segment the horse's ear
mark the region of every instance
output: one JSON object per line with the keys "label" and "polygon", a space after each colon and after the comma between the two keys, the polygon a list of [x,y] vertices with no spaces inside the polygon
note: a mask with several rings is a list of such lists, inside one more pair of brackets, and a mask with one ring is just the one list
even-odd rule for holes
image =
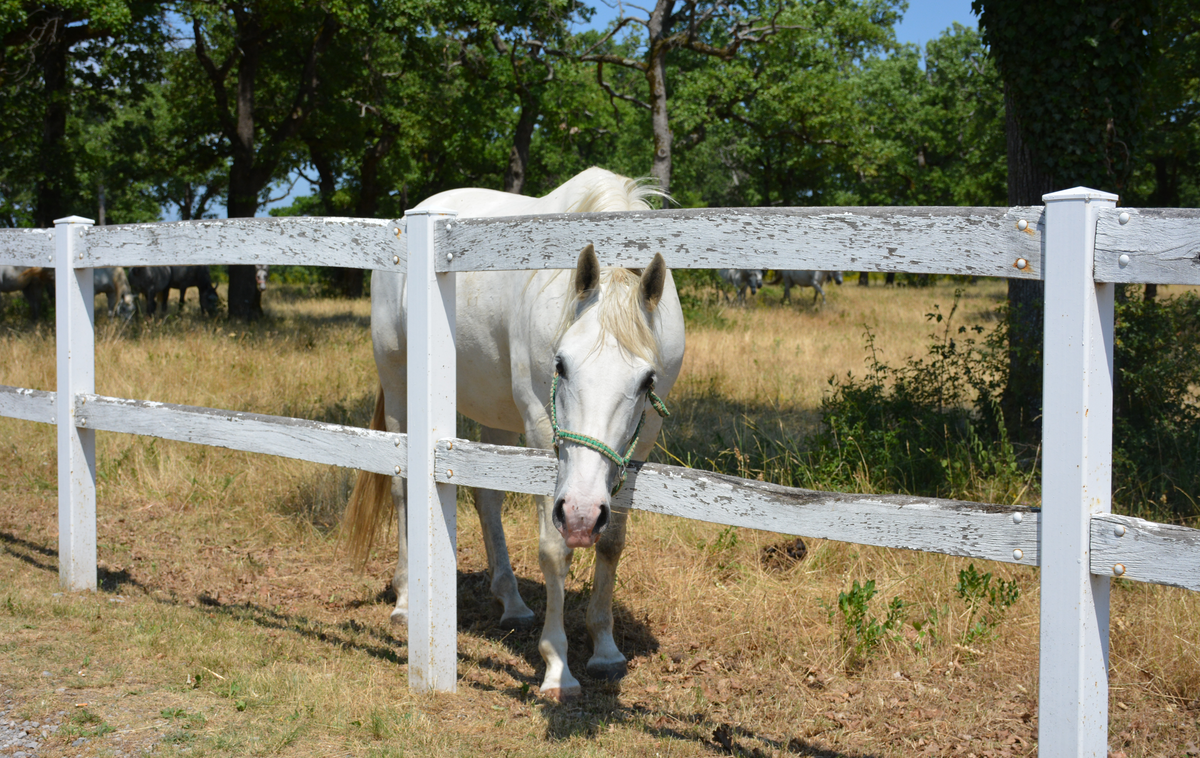
{"label": "horse's ear", "polygon": [[642,272],[640,286],[642,298],[648,311],[654,311],[662,297],[667,273],[666,265],[661,253],[656,253],[655,257],[649,266]]}
{"label": "horse's ear", "polygon": [[589,243],[583,249],[578,258],[575,279],[575,288],[577,295],[581,296],[594,289],[599,285],[600,267],[593,245]]}

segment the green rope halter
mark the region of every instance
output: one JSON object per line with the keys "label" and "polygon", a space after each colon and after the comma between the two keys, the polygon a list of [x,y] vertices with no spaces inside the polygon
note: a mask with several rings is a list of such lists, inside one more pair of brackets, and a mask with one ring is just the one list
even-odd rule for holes
{"label": "green rope halter", "polygon": [[[557,391],[560,374],[556,371],[552,381],[550,403],[551,422],[556,453],[560,441],[570,441],[590,449],[610,459],[616,464],[619,475],[618,480],[609,496],[614,496],[619,492],[626,480],[627,469],[639,439],[646,416],[644,409],[625,455],[622,456],[602,441],[590,436],[560,429],[557,420]],[[658,414],[664,418],[670,416],[669,412],[661,398],[655,394],[652,388],[647,391],[647,399]]]}

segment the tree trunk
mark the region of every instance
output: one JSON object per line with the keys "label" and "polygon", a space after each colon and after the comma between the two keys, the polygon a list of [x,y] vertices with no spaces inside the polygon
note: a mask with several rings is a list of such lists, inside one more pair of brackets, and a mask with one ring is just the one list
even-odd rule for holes
{"label": "tree trunk", "polygon": [[326,216],[338,215],[333,204],[336,187],[336,175],[333,169],[332,162],[328,154],[316,142],[308,142],[310,158],[318,173],[318,191],[321,202],[321,212]]}
{"label": "tree trunk", "polygon": [[[318,140],[306,141],[309,149],[309,157],[318,174],[318,189],[321,213],[327,217],[343,215],[333,202],[337,186],[337,177],[329,154]],[[323,274],[340,296],[351,297],[360,297],[362,293],[362,270],[348,267],[327,267]]]}
{"label": "tree trunk", "polygon": [[526,179],[532,138],[539,112],[539,108],[537,100],[527,87],[521,86],[518,91],[521,101],[521,110],[515,132],[508,165],[504,180],[504,191],[516,194],[522,193]]}
{"label": "tree trunk", "polygon": [[650,92],[654,152],[651,171],[651,175],[657,179],[662,190],[669,193],[671,176],[672,135],[668,119],[665,64],[667,49],[663,39],[670,34],[669,23],[675,0],[657,0],[654,10],[650,17],[648,27],[648,42],[651,52],[646,74]]}
{"label": "tree trunk", "polygon": [[[1009,333],[1009,377],[1000,402],[1007,427],[1014,440],[1037,439],[1040,433],[1037,424],[1042,408],[1042,356],[1044,325],[1044,284],[1041,280],[1008,279]],[[1019,122],[1014,112],[1011,93],[1006,89],[1006,125],[1008,202],[1010,206],[1041,206],[1043,195],[1054,191],[1053,177],[1044,170],[1022,138]]]}
{"label": "tree trunk", "polygon": [[47,27],[56,29],[42,51],[41,62],[44,95],[46,99],[40,148],[42,174],[37,178],[35,220],[37,226],[47,228],[52,226],[55,219],[69,215],[66,198],[67,186],[72,173],[65,138],[70,96],[68,69],[69,46],[67,25],[71,20],[65,10],[47,7],[50,18],[46,21]]}
{"label": "tree trunk", "polygon": [[[392,124],[381,120],[383,131],[379,138],[367,148],[363,155],[360,168],[360,192],[356,212],[359,218],[373,218],[377,215],[380,190],[378,178],[379,166],[394,144],[398,136],[398,129]],[[362,298],[365,293],[365,270],[358,268],[342,268],[339,273],[338,286],[342,295],[348,298]]]}
{"label": "tree trunk", "polygon": [[[233,158],[231,168],[227,212],[228,218],[251,218],[256,215],[259,205],[258,194],[260,187],[255,174],[255,93],[260,36],[256,19],[239,15],[238,21],[241,58],[239,63],[236,96],[235,131],[232,142]],[[254,265],[229,265],[228,312],[230,317],[253,321],[262,316],[261,292],[257,289]]]}

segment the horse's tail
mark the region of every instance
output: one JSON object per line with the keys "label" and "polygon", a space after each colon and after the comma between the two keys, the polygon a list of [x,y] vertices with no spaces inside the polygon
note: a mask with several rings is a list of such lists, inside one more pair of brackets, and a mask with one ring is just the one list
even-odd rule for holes
{"label": "horse's tail", "polygon": [[[365,563],[377,532],[390,520],[392,512],[391,487],[392,477],[374,472],[360,471],[349,499],[343,521],[348,527],[346,541],[351,561],[361,566]],[[374,414],[369,429],[385,431],[385,410],[383,389],[379,387]]]}

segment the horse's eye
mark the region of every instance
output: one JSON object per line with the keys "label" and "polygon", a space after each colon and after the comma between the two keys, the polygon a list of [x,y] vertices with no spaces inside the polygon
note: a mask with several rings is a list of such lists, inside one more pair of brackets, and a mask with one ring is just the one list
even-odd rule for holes
{"label": "horse's eye", "polygon": [[556,359],[555,370],[561,379],[565,380],[567,377],[567,373],[563,359],[559,355]]}
{"label": "horse's eye", "polygon": [[654,374],[649,374],[643,380],[641,388],[641,393],[644,394],[649,392],[654,388],[656,378]]}

